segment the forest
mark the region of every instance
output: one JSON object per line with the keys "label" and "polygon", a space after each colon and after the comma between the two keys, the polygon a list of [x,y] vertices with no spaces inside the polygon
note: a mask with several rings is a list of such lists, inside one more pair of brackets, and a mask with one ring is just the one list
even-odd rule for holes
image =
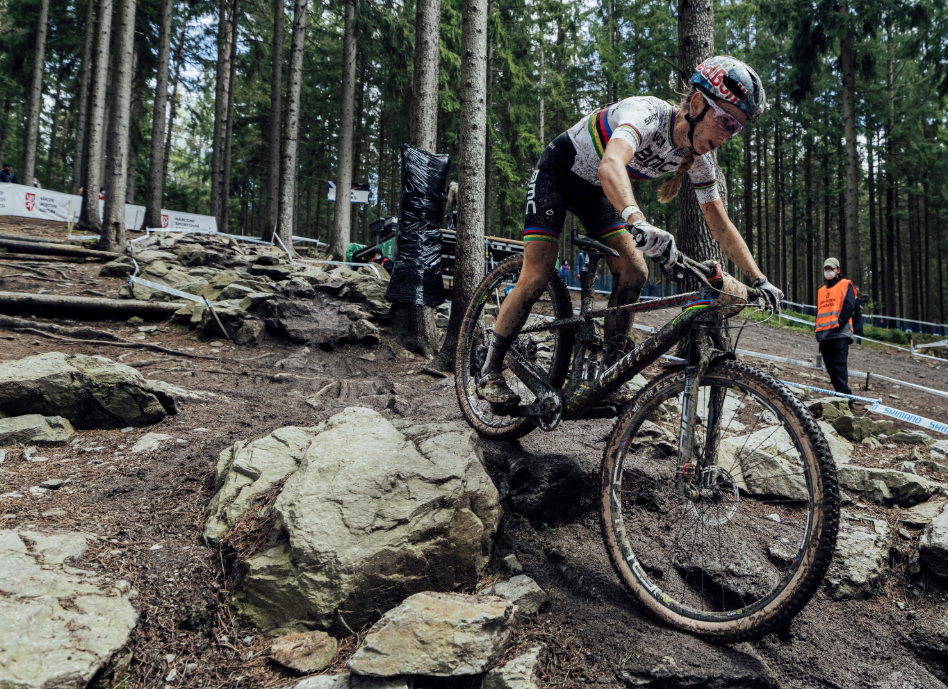
{"label": "forest", "polygon": [[[107,182],[130,202],[216,216],[221,231],[269,238],[273,231],[332,241],[336,204],[327,200],[328,183],[346,179],[371,185],[370,204],[353,204],[346,241],[366,242],[372,220],[398,214],[400,145],[411,139],[417,22],[422,10],[409,0],[350,0],[334,3],[270,0],[0,0],[0,156],[22,183],[93,197]],[[783,0],[768,2],[710,0],[700,4],[713,32],[712,54],[731,54],[753,65],[765,84],[770,109],[718,152],[729,214],[765,272],[792,302],[815,304],[823,258],[835,255],[869,301],[867,312],[944,323],[948,293],[948,121],[948,7],[939,0]],[[677,103],[681,84],[676,68],[688,66],[679,45],[681,8],[695,3],[652,0],[489,0],[486,5],[486,144],[484,184],[466,191],[483,203],[483,234],[520,239],[527,180],[545,144],[597,106],[634,95],[651,95]],[[462,0],[417,0],[440,13],[435,150],[452,155],[452,179],[458,179],[462,116]],[[680,203],[659,204],[656,184],[632,182],[646,218],[683,238]],[[106,247],[124,244],[124,229],[102,237]],[[340,133],[349,129],[352,149],[340,155]],[[80,226],[95,230],[99,220],[84,211]]]}

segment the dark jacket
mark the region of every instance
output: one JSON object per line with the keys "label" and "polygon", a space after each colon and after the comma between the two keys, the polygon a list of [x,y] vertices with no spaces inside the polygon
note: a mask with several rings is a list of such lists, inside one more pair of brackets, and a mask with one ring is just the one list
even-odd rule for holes
{"label": "dark jacket", "polygon": [[[820,331],[815,334],[818,342],[846,337],[845,338],[852,340],[852,330],[847,327],[842,327],[852,318],[857,304],[855,292],[852,284],[850,281],[842,307],[840,311],[839,322],[840,326],[827,330]],[[833,280],[826,282],[826,286],[829,288],[836,286],[841,279],[848,279],[841,274]]]}
{"label": "dark jacket", "polygon": [[16,178],[14,174],[8,173],[4,170],[0,170],[0,183],[16,183]]}

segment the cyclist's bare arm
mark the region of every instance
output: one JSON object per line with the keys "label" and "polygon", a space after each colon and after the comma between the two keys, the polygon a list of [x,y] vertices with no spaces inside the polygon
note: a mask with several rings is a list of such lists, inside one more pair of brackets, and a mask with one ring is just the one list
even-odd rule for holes
{"label": "cyclist's bare arm", "polygon": [[[608,143],[600,163],[598,174],[604,192],[606,196],[616,209],[620,212],[630,205],[639,207],[634,197],[626,166],[632,159],[634,152],[631,146],[623,140],[614,138]],[[646,218],[640,213],[634,213],[628,218],[629,222]]]}
{"label": "cyclist's bare arm", "polygon": [[714,238],[726,256],[742,270],[745,278],[752,281],[758,278],[766,278],[757,265],[747,245],[729,218],[721,200],[719,199],[709,203],[701,204],[701,208]]}

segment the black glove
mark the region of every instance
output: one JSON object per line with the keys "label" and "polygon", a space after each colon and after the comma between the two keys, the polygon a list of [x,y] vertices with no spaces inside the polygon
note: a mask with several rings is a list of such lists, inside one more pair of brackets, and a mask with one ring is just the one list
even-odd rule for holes
{"label": "black glove", "polygon": [[758,278],[751,286],[760,291],[762,297],[766,303],[768,309],[773,313],[779,313],[781,301],[785,298],[783,292],[777,288],[765,278]]}

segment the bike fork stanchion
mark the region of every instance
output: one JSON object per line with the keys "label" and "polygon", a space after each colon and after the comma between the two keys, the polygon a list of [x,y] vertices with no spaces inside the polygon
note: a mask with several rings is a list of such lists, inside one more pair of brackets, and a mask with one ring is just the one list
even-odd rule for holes
{"label": "bike fork stanchion", "polygon": [[708,355],[703,353],[697,365],[687,368],[682,405],[682,415],[680,427],[678,464],[676,472],[676,484],[677,492],[684,497],[690,497],[692,490],[692,484],[697,472],[697,464],[694,460],[695,424],[696,426],[700,382],[706,372],[709,361]]}

